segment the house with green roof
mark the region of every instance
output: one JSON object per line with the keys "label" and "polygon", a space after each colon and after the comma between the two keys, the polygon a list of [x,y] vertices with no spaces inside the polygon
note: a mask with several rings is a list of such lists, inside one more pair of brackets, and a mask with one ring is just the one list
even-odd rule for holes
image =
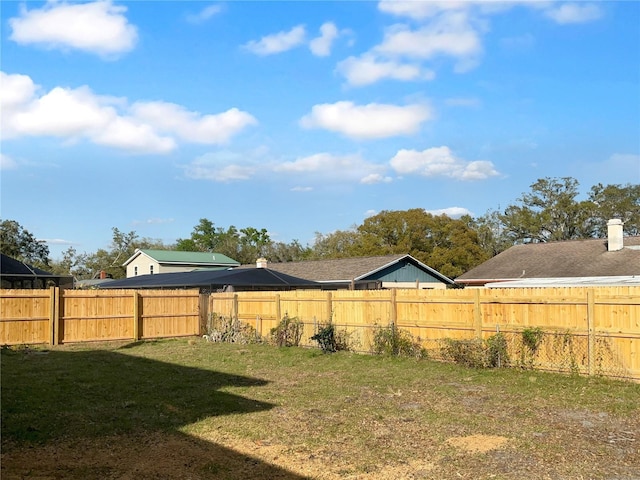
{"label": "house with green roof", "polygon": [[225,269],[239,267],[240,263],[233,259],[220,253],[180,251],[145,249],[136,249],[135,253],[122,265],[126,268],[127,278],[143,275],[165,273],[186,272],[205,269]]}

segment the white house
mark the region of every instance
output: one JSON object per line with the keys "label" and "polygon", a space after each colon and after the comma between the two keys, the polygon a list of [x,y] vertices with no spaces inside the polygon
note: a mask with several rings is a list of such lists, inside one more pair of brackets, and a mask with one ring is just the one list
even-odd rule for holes
{"label": "white house", "polygon": [[202,269],[225,269],[239,267],[240,263],[220,253],[180,251],[141,249],[136,249],[135,253],[122,265],[126,268],[127,278],[134,277],[140,275],[164,273],[187,272]]}

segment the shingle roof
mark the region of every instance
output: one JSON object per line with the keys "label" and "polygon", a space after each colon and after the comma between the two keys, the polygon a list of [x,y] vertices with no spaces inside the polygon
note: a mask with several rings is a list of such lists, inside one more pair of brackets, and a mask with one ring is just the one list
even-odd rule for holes
{"label": "shingle roof", "polygon": [[[293,262],[273,263],[268,263],[268,268],[290,275],[319,282],[346,282],[357,281],[394,263],[408,257],[445,283],[450,283],[451,280],[429,267],[414,259],[408,254],[396,254],[394,255],[346,258],[325,260],[313,260]],[[251,268],[251,265],[244,265],[240,268]]]}
{"label": "shingle roof", "polygon": [[640,275],[640,236],[624,237],[624,248],[618,251],[608,252],[606,239],[595,239],[516,245],[456,278],[456,282],[465,283],[473,283],[480,280],[484,281],[510,279],[530,278],[590,277]]}
{"label": "shingle roof", "polygon": [[234,268],[225,270],[211,271],[198,271],[143,275],[101,284],[100,288],[112,289],[145,288],[178,288],[201,287],[220,287],[228,285],[240,287],[275,287],[279,288],[292,287],[306,287],[310,288],[319,286],[314,282],[304,279],[282,274],[270,269],[255,269],[250,270]]}
{"label": "shingle roof", "polygon": [[124,263],[125,266],[131,262],[139,253],[145,254],[160,263],[188,264],[191,265],[209,265],[232,266],[238,266],[239,262],[219,253],[202,252],[178,251],[147,249],[140,249]]}

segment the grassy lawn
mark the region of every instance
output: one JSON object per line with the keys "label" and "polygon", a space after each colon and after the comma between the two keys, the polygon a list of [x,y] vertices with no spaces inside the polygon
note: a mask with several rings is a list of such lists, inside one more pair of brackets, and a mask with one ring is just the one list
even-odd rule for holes
{"label": "grassy lawn", "polygon": [[2,478],[193,478],[237,479],[262,478],[443,479],[448,478],[545,479],[640,479],[640,384],[518,370],[475,370],[431,361],[340,353],[325,356],[318,350],[251,345],[211,344],[198,339],[177,339],[133,344],[67,346],[45,349],[2,349]]}

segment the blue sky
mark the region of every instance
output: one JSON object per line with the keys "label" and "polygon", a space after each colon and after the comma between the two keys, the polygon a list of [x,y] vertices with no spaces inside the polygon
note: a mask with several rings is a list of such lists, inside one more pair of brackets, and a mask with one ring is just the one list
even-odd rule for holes
{"label": "blue sky", "polygon": [[436,213],[480,215],[515,202],[539,177],[576,177],[584,194],[594,184],[640,183],[640,2],[476,1],[227,2],[151,1],[123,2],[2,2],[1,100],[2,104],[1,217],[15,220],[40,239],[47,240],[53,259],[70,246],[83,253],[109,247],[112,227],[169,243],[188,236],[201,217],[222,226],[266,228],[275,241],[310,243],[316,234],[348,229],[378,211],[420,208]]}

